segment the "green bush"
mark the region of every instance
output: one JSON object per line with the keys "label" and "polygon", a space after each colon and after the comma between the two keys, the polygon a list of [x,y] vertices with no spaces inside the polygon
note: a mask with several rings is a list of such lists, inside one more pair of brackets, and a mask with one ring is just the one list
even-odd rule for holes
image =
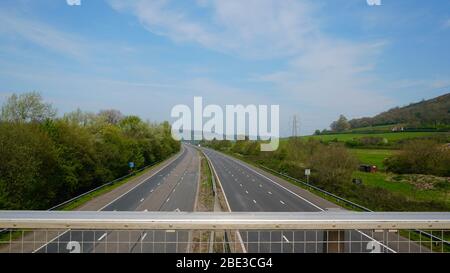
{"label": "green bush", "polygon": [[350,183],[352,173],[357,167],[357,159],[342,145],[334,144],[332,145],[322,145],[313,153],[309,160],[308,164],[311,168],[313,172],[312,177],[316,184],[334,190],[338,190],[342,184]]}
{"label": "green bush", "polygon": [[412,140],[403,145],[401,152],[385,160],[384,164],[385,164],[387,170],[396,173],[403,174],[407,173],[430,174],[440,176],[450,176],[450,149],[447,147],[434,140],[428,139],[421,140]]}
{"label": "green bush", "polygon": [[[126,117],[116,110],[101,111],[98,115],[78,111],[68,114],[63,118],[55,118],[49,114],[43,119],[43,115],[53,108],[48,104],[42,102],[36,92],[9,99],[3,107],[0,122],[0,209],[45,209],[104,183],[129,173],[128,162],[134,162],[137,168],[163,160],[180,149],[180,143],[172,139],[170,126],[167,122],[160,124],[150,124],[134,116]],[[28,101],[32,101],[31,110],[27,108]]]}
{"label": "green bush", "polygon": [[[257,155],[246,156],[247,159],[282,173],[287,174],[298,179],[304,180],[304,168],[312,168],[312,174],[310,178],[311,183],[325,190],[369,208],[373,210],[384,211],[449,211],[450,208],[447,203],[440,201],[427,201],[415,199],[415,198],[392,192],[387,189],[376,186],[362,184],[358,185],[351,183],[352,172],[357,168],[357,161],[344,146],[337,143],[326,144],[314,139],[289,138],[291,139],[282,142],[278,150],[271,152],[262,152]],[[238,152],[243,156],[244,142],[238,143],[230,143],[231,147],[229,151]],[[436,147],[440,151],[447,151],[442,144],[437,145],[426,143],[425,147],[431,148]],[[444,188],[449,187],[450,183],[446,181],[435,184],[436,188]],[[403,174],[399,174],[392,177],[393,181],[401,181],[407,177]],[[211,142],[205,142],[206,146]],[[433,149],[433,153],[437,152]],[[449,167],[449,163],[445,163]]]}

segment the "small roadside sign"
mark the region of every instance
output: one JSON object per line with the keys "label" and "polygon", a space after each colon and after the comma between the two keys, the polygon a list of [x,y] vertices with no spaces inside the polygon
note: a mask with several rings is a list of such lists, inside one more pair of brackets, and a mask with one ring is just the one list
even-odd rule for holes
{"label": "small roadside sign", "polygon": [[309,177],[311,173],[311,170],[309,169],[305,169],[305,174],[308,185],[309,183]]}
{"label": "small roadside sign", "polygon": [[128,164],[130,168],[134,168],[135,166],[134,162],[129,162]]}

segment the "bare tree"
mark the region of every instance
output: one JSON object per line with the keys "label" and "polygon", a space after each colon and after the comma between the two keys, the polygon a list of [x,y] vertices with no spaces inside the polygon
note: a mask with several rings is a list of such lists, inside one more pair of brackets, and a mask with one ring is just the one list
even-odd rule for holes
{"label": "bare tree", "polygon": [[47,119],[53,119],[56,115],[56,109],[49,103],[45,103],[42,98],[40,94],[36,92],[32,92],[19,95],[13,94],[6,102],[2,107],[1,114],[1,120],[5,121],[14,122],[40,122]]}
{"label": "bare tree", "polygon": [[101,110],[98,115],[99,117],[103,118],[105,122],[116,125],[124,118],[123,114],[118,110],[113,109],[109,109],[107,110]]}
{"label": "bare tree", "polygon": [[76,124],[82,126],[87,126],[95,122],[95,121],[97,117],[94,113],[86,112],[85,112],[78,108],[78,109],[72,112],[64,114],[64,115],[63,119],[69,123],[72,124]]}

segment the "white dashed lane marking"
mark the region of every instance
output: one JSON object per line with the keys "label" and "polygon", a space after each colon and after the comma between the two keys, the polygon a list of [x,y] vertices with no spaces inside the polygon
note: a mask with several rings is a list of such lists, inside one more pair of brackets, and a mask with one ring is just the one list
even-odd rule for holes
{"label": "white dashed lane marking", "polygon": [[107,233],[105,233],[97,240],[99,241],[103,240],[107,235]]}

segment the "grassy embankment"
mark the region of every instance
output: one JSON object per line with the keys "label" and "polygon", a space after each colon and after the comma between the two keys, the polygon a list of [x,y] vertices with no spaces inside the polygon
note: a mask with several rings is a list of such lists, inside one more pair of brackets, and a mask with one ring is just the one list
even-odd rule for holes
{"label": "grassy embankment", "polygon": [[[426,138],[438,135],[440,139],[448,139],[448,133],[416,132],[398,132],[400,133],[360,134],[339,134],[301,137],[305,139],[310,138],[320,138],[324,142],[340,142],[348,145],[347,141],[351,141],[357,138],[374,137],[384,137],[389,140],[380,145],[373,145],[369,147],[347,148],[362,164],[377,165],[378,173],[369,173],[354,171],[351,177],[363,179],[363,186],[347,186],[343,188],[344,192],[339,193],[333,192],[345,198],[375,210],[411,210],[415,211],[424,210],[442,210],[446,207],[450,207],[450,184],[447,178],[437,177],[429,175],[417,175],[413,174],[401,175],[387,173],[383,163],[385,159],[399,152],[400,142],[409,139]],[[256,165],[261,164],[275,169],[282,168],[284,162],[277,157],[243,155],[228,149],[223,151],[249,163]],[[282,139],[280,143],[280,149],[288,152],[291,147],[287,147],[288,139]],[[310,191],[333,202],[337,201],[314,190]],[[418,234],[410,233],[411,239],[420,239]],[[296,182],[287,180],[300,187],[309,188]],[[302,174],[297,171],[297,178],[303,179]],[[439,245],[432,248],[437,250],[443,245]],[[426,242],[427,238],[423,235],[421,240]],[[382,194],[381,198],[377,198],[376,194]],[[442,233],[434,235],[441,237]],[[450,234],[444,234],[445,239]],[[383,205],[385,201],[390,205]],[[446,246],[444,251],[449,251]],[[291,169],[295,174],[295,169]],[[301,161],[299,165],[301,169]]]}
{"label": "grassy embankment", "polygon": [[374,149],[349,149],[358,159],[361,163],[366,164],[375,165],[378,167],[379,171],[375,173],[368,173],[357,171],[354,172],[353,177],[362,179],[364,184],[373,187],[379,187],[404,196],[410,199],[425,201],[437,201],[444,202],[450,205],[450,187],[445,185],[445,180],[446,179],[427,175],[417,175],[413,174],[409,175],[398,175],[385,172],[383,161],[397,151],[393,150],[386,150],[382,149],[378,150]]}
{"label": "grassy embankment", "polygon": [[[450,187],[442,186],[445,180],[431,176],[417,175],[397,175],[386,172],[383,161],[394,154],[399,151],[394,149],[396,142],[411,139],[434,136],[439,135],[439,136],[448,135],[448,133],[436,132],[393,132],[391,133],[372,133],[368,134],[360,133],[350,133],[322,135],[306,136],[302,138],[320,139],[321,141],[328,142],[333,141],[344,142],[367,137],[376,137],[385,138],[391,145],[377,149],[372,147],[368,148],[349,148],[352,154],[358,159],[361,164],[368,164],[377,166],[379,172],[375,173],[368,173],[357,171],[353,172],[353,178],[361,178],[366,186],[379,187],[404,196],[409,199],[425,201],[441,201],[450,205]],[[381,127],[374,129],[387,130],[387,126]],[[419,182],[424,182],[427,186],[421,186]]]}

